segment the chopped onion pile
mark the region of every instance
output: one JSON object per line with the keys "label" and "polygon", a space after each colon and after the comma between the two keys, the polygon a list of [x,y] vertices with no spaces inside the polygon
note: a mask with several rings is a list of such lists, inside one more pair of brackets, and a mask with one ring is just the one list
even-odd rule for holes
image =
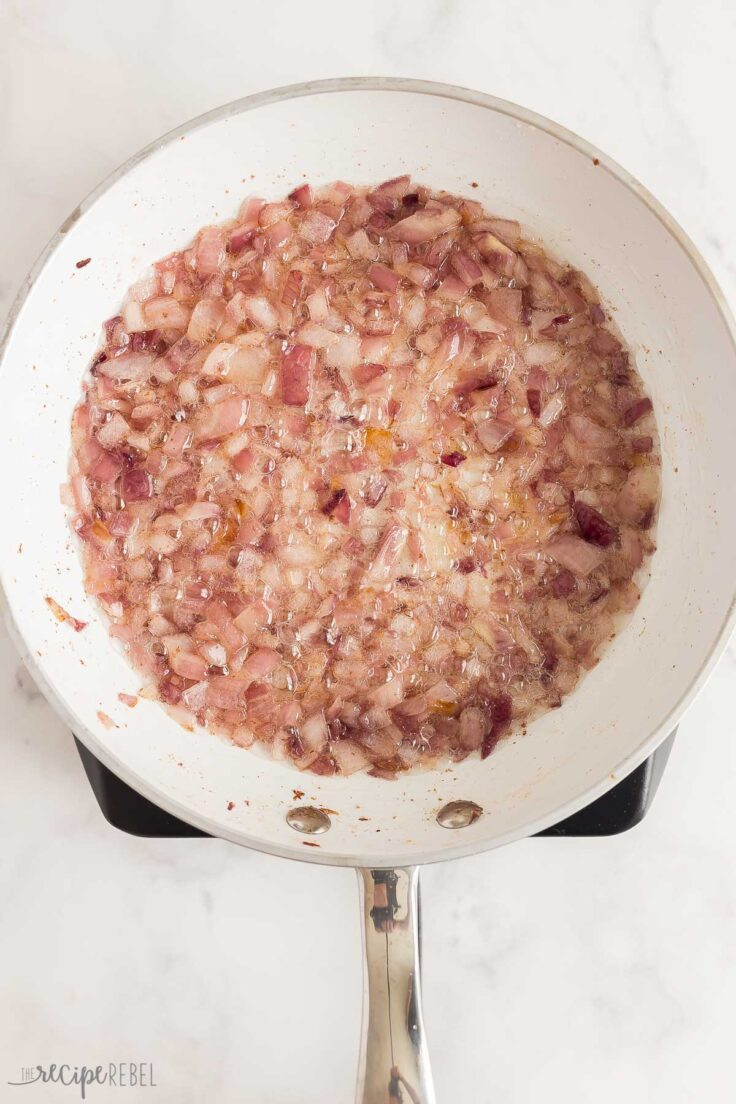
{"label": "chopped onion pile", "polygon": [[500,737],[541,711],[559,705],[640,596],[632,577],[654,548],[650,534],[659,498],[659,452],[652,403],[586,278],[522,239],[518,223],[489,217],[480,204],[423,187],[402,176],[373,188],[300,186],[281,202],[247,199],[233,224],[204,228],[190,247],[161,261],[130,290],[119,316],[111,319],[73,419],[73,465],[67,495],[85,554],[86,585],[111,621],[111,632],[149,683],[142,691],[244,747],[260,741],[276,756],[321,775],[365,770],[387,779],[418,764],[490,754]]}

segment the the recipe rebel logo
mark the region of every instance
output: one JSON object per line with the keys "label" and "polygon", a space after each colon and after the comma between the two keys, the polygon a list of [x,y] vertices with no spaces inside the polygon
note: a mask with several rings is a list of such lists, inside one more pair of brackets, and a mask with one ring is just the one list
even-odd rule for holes
{"label": "the recipe rebel logo", "polygon": [[9,1080],[7,1084],[14,1087],[22,1087],[42,1084],[46,1085],[53,1084],[69,1088],[76,1088],[82,1100],[87,1100],[87,1090],[94,1085],[121,1088],[156,1088],[153,1063],[139,1062],[113,1062],[103,1065],[90,1066],[52,1063],[46,1066],[40,1064],[21,1067],[19,1079]]}

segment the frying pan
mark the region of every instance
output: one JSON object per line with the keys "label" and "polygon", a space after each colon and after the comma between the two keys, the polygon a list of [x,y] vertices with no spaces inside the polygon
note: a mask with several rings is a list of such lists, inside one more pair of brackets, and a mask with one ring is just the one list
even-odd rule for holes
{"label": "frying pan", "polygon": [[[367,987],[358,1100],[434,1099],[421,1024],[416,866],[492,848],[542,830],[592,802],[645,759],[676,724],[715,664],[734,620],[736,512],[733,508],[733,412],[736,406],[735,327],[710,272],[680,228],[639,184],[601,152],[549,121],[492,96],[408,79],[348,79],[304,84],[249,97],[190,122],[134,156],[72,212],[26,279],[6,327],[1,378],[4,415],[0,467],[4,474],[0,574],[8,619],[24,659],[50,702],[97,758],[148,799],[208,833],[289,859],[358,867],[363,893]],[[501,745],[485,763],[473,758],[451,767],[407,774],[392,783],[359,774],[348,778],[311,776],[200,731],[186,731],[153,702],[142,700],[133,711],[120,704],[118,692],[136,693],[140,679],[113,646],[95,607],[85,597],[79,558],[58,500],[69,458],[69,423],[82,376],[98,345],[101,320],[115,312],[125,290],[151,261],[186,244],[201,225],[233,216],[246,193],[278,198],[302,180],[372,182],[406,172],[435,186],[470,195],[498,215],[519,220],[552,251],[591,276],[631,347],[655,407],[662,439],[663,497],[650,580],[629,624],[565,703]],[[89,625],[79,633],[52,618],[47,595]]]}

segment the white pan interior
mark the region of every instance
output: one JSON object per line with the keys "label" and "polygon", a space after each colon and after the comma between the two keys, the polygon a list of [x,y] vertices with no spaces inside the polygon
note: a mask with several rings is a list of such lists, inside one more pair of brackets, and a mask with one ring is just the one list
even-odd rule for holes
{"label": "white pan interior", "polygon": [[[440,86],[378,80],[331,82],[252,97],[183,128],[133,160],[73,215],[41,262],[9,336],[2,369],[3,423],[0,469],[4,473],[0,571],[9,611],[27,662],[81,739],[119,775],[164,807],[215,834],[291,857],[323,862],[389,865],[437,859],[497,844],[541,828],[579,808],[636,765],[665,736],[704,679],[727,630],[734,598],[733,412],[736,407],[736,357],[731,326],[706,269],[682,234],[624,172],[571,135],[511,105]],[[69,420],[84,370],[96,349],[102,320],[115,313],[125,289],[149,262],[187,243],[202,224],[232,216],[246,193],[277,198],[302,180],[370,182],[405,172],[435,186],[470,194],[500,215],[519,219],[553,251],[588,272],[612,307],[655,402],[663,443],[664,497],[651,579],[633,621],[563,707],[539,720],[523,738],[507,740],[486,763],[472,759],[445,771],[411,774],[392,784],[362,776],[320,779],[237,749],[203,732],[187,732],[155,705],[142,700],[133,711],[118,702],[118,691],[136,692],[141,681],[113,649],[101,620],[84,595],[79,562],[58,501],[69,455]],[[284,814],[295,802],[294,790],[304,790],[304,801],[335,810],[332,829],[311,848],[285,823]],[[446,831],[435,822],[437,808],[452,798],[473,798],[486,814],[463,832]],[[90,626],[79,634],[54,620],[43,598],[50,595]],[[100,709],[119,725],[110,731],[98,719]],[[78,271],[74,263],[89,256],[92,262]]]}

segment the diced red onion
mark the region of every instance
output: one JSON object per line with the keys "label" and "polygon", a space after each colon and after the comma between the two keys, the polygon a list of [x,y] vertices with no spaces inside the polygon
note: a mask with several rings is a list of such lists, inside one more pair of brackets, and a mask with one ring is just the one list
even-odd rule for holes
{"label": "diced red onion", "polygon": [[135,380],[140,382],[148,376],[153,366],[155,359],[153,355],[148,353],[134,353],[130,352],[113,358],[99,364],[97,370],[98,374],[118,381],[126,382]]}
{"label": "diced red onion", "polygon": [[321,711],[306,718],[301,724],[299,728],[299,734],[305,746],[310,749],[316,751],[320,750],[328,740],[329,734],[326,721],[323,712]]}
{"label": "diced red onion", "polygon": [[400,283],[400,277],[393,270],[382,264],[375,263],[370,266],[367,274],[369,279],[375,286],[381,290],[393,293],[398,287]]}
{"label": "diced red onion", "polygon": [[326,242],[331,237],[336,225],[335,221],[320,211],[310,210],[301,222],[300,234],[309,242],[314,244]]}
{"label": "diced red onion", "polygon": [[488,307],[492,315],[507,319],[513,322],[520,322],[523,302],[522,291],[508,287],[500,287],[491,291],[488,296]]}
{"label": "diced red onion", "polygon": [[403,677],[399,674],[370,692],[369,697],[375,706],[381,709],[391,709],[398,705],[403,701],[404,695]]}
{"label": "diced red onion", "polygon": [[301,296],[303,281],[303,274],[297,270],[291,270],[288,275],[281,297],[281,301],[288,306],[293,307],[300,300]]}
{"label": "diced red onion", "polygon": [[120,497],[125,502],[139,502],[150,498],[153,492],[153,484],[150,474],[143,469],[134,467],[124,472],[120,481]]}
{"label": "diced red onion", "polygon": [[453,208],[447,207],[440,210],[419,210],[393,225],[388,231],[388,236],[396,240],[406,242],[411,245],[432,241],[442,235],[457,228],[460,222],[460,214]]}
{"label": "diced red onion", "polygon": [[257,325],[266,330],[275,330],[278,326],[278,317],[268,299],[263,296],[251,296],[244,299],[244,308],[248,317]]}
{"label": "diced red onion", "polygon": [[286,201],[248,200],[230,226],[205,228],[192,246],[162,260],[129,292],[118,315],[109,320],[73,421],[73,468],[66,494],[85,556],[85,582],[148,685],[143,695],[167,701],[183,722],[209,724],[244,748],[259,740],[302,770],[326,775],[364,769],[388,779],[418,763],[490,753],[512,722],[563,698],[612,632],[615,615],[631,610],[640,593],[631,577],[649,553],[660,484],[654,437],[622,432],[652,412],[626,350],[610,330],[589,281],[522,240],[518,223],[488,218],[479,203],[432,191],[403,177],[360,191],[340,182],[315,189],[301,184]]}
{"label": "diced red onion", "polygon": [[624,413],[622,419],[623,426],[629,427],[635,424],[644,417],[653,411],[653,406],[651,398],[645,397],[638,400],[628,407]]}
{"label": "diced red onion", "polygon": [[601,563],[603,553],[579,537],[565,533],[555,538],[548,544],[547,549],[549,553],[556,561],[576,574],[586,576]]}
{"label": "diced red onion", "polygon": [[350,519],[350,500],[346,490],[342,488],[333,492],[321,511],[326,515],[331,516],[336,520],[347,525]]}
{"label": "diced red onion", "polygon": [[495,452],[505,444],[514,432],[514,427],[497,419],[480,421],[475,427],[478,438],[485,449],[490,452]]}
{"label": "diced red onion", "polygon": [[119,413],[114,413],[110,419],[98,430],[97,437],[98,442],[106,449],[112,449],[119,445],[127,438],[130,431],[130,427],[123,417]]}
{"label": "diced red onion", "polygon": [[247,412],[247,400],[239,396],[233,396],[215,404],[202,412],[196,431],[199,440],[212,440],[219,439],[233,433],[244,424]]}
{"label": "diced red onion", "polygon": [[101,483],[109,485],[114,483],[122,469],[122,463],[118,456],[113,453],[109,453],[105,452],[92,464],[89,470],[89,477]]}
{"label": "diced red onion", "polygon": [[583,539],[604,548],[608,547],[616,541],[618,534],[616,528],[609,523],[599,512],[585,502],[577,501],[574,505],[574,512]]}
{"label": "diced red onion", "polygon": [[267,677],[279,666],[281,659],[278,652],[273,649],[267,648],[260,648],[255,651],[246,661],[242,669],[243,675],[255,679],[261,679]]}
{"label": "diced red onion", "polygon": [[427,267],[417,262],[410,262],[400,266],[400,274],[404,276],[419,288],[426,289],[430,287],[437,279],[436,269]]}
{"label": "diced red onion", "polygon": [[219,228],[210,227],[200,233],[197,243],[195,261],[196,267],[200,276],[209,276],[217,272],[224,258],[225,246],[225,233]]}
{"label": "diced red onion", "polygon": [[314,362],[314,352],[309,346],[297,344],[287,348],[282,355],[281,362],[281,393],[282,401],[287,405],[305,407],[309,401],[311,376]]}
{"label": "diced red onion", "polygon": [[630,472],[624,485],[616,499],[616,509],[619,516],[623,521],[646,528],[651,523],[659,489],[659,482],[657,470],[651,467],[637,467]]}
{"label": "diced red onion", "polygon": [[455,275],[450,274],[443,279],[436,293],[440,298],[453,302],[457,302],[467,294],[468,289],[465,283]]}
{"label": "diced red onion", "polygon": [[451,254],[450,262],[451,266],[456,274],[466,287],[470,288],[479,282],[482,278],[483,273],[481,268],[476,261],[471,258],[464,250],[457,250]]}
{"label": "diced red onion", "polygon": [[487,230],[479,234],[474,235],[474,243],[487,262],[499,275],[512,276],[514,272],[514,266],[516,258],[516,253],[502,242],[493,234]]}
{"label": "diced red onion", "polygon": [[289,198],[295,202],[300,207],[304,209],[308,209],[312,207],[313,203],[313,195],[312,190],[309,184],[303,184],[294,189],[289,195]]}
{"label": "diced red onion", "polygon": [[330,310],[327,295],[324,288],[320,288],[307,297],[305,301],[311,321],[319,323],[323,322],[328,318]]}
{"label": "diced red onion", "polygon": [[558,419],[564,410],[565,406],[565,400],[563,392],[558,392],[552,396],[542,409],[538,419],[541,426],[547,428],[553,425]]}
{"label": "diced red onion", "polygon": [[292,235],[292,229],[288,222],[282,220],[277,222],[270,226],[265,236],[268,245],[270,249],[275,250],[282,248]]}

